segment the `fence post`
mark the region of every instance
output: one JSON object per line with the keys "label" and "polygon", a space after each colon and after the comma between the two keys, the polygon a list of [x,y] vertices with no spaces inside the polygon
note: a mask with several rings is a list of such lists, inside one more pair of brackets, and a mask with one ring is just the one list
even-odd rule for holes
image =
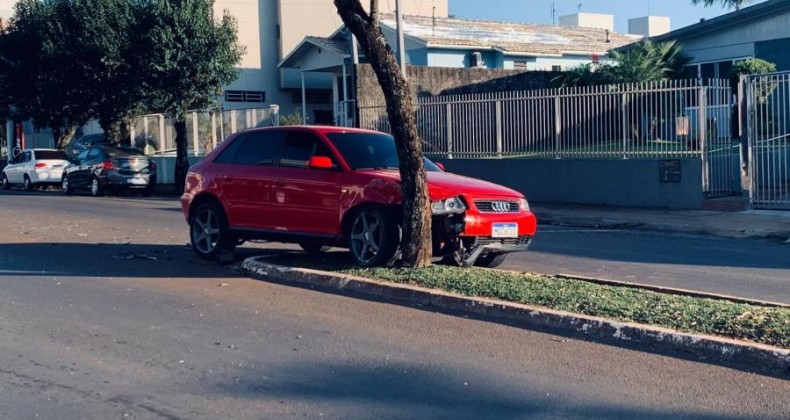
{"label": "fence post", "polygon": [[212,147],[212,151],[217,145],[217,137],[216,112],[212,111],[210,112],[211,120],[211,129]]}
{"label": "fence post", "polygon": [[703,192],[706,193],[710,191],[710,177],[709,158],[707,155],[708,148],[707,123],[707,86],[701,85],[698,92],[698,134],[703,174]]}
{"label": "fence post", "polygon": [[193,156],[198,156],[200,152],[199,126],[199,119],[198,112],[192,112],[193,131]]}
{"label": "fence post", "polygon": [[503,135],[502,112],[502,102],[498,100],[495,102],[496,134],[496,139],[497,155],[500,160],[503,156]]}
{"label": "fence post", "polygon": [[166,138],[166,132],[165,128],[166,124],[165,116],[162,114],[160,114],[158,119],[159,121],[159,129],[160,135],[159,150],[160,152],[164,152],[165,148]]}
{"label": "fence post", "polygon": [[453,149],[452,134],[452,123],[451,104],[447,102],[446,107],[446,127],[447,147],[448,159],[453,159],[453,155],[452,153]]}
{"label": "fence post", "polygon": [[279,126],[280,122],[279,105],[275,104],[271,104],[273,105],[270,105],[272,126]]}
{"label": "fence post", "polygon": [[560,160],[561,140],[562,125],[561,110],[561,98],[559,95],[554,98],[554,105],[555,113],[554,111],[555,123],[555,158]]}
{"label": "fence post", "polygon": [[628,132],[629,132],[628,125],[629,125],[627,109],[627,93],[623,93],[621,96],[621,103],[622,133],[623,160],[627,158]]}
{"label": "fence post", "polygon": [[230,119],[231,125],[230,130],[230,134],[237,132],[237,111],[235,110],[231,110],[230,113]]}

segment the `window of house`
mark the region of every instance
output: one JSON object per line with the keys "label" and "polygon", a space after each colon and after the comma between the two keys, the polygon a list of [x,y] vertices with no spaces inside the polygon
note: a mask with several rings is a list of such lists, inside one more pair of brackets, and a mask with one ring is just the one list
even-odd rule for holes
{"label": "window of house", "polygon": [[[307,90],[306,101],[309,104],[327,104],[331,103],[332,93],[331,91],[315,91]],[[292,99],[293,103],[298,104],[302,103],[302,91],[294,91],[292,94]]]}
{"label": "window of house", "polygon": [[243,102],[262,103],[266,101],[266,95],[264,91],[243,91],[229,90],[224,92],[226,102]]}
{"label": "window of house", "polygon": [[525,61],[514,61],[514,68],[517,69],[527,69],[527,62]]}
{"label": "window of house", "polygon": [[559,72],[563,70],[563,66],[561,65],[552,65],[551,67],[551,71],[555,72]]}

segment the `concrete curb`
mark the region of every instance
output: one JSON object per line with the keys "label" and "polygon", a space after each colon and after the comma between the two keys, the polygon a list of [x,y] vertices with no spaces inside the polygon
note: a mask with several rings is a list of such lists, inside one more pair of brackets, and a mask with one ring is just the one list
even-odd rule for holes
{"label": "concrete curb", "polygon": [[615,321],[602,318],[570,313],[539,307],[481,298],[466,297],[436,290],[314,270],[273,265],[264,261],[265,257],[250,257],[243,262],[242,269],[250,277],[262,280],[275,280],[387,299],[444,310],[461,312],[510,321],[521,327],[565,334],[573,334],[606,341],[621,341],[645,344],[660,350],[666,350],[690,354],[706,362],[736,367],[780,377],[787,377],[790,370],[790,350],[718,337],[680,332],[664,328]]}

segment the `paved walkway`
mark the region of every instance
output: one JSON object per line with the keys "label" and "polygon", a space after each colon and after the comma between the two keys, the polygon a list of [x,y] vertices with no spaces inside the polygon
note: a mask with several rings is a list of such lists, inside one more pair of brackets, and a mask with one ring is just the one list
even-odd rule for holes
{"label": "paved walkway", "polygon": [[723,212],[703,210],[675,210],[613,207],[564,204],[535,204],[531,205],[541,224],[609,229],[638,229],[658,231],[703,234],[735,238],[767,239],[790,244],[790,211],[769,211],[753,210],[738,212]]}

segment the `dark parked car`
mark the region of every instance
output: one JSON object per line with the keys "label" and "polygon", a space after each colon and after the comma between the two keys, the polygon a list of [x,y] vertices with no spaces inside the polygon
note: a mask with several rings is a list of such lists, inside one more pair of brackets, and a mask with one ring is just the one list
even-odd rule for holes
{"label": "dark parked car", "polygon": [[96,146],[102,146],[106,144],[106,136],[102,133],[97,134],[92,134],[80,137],[76,137],[71,140],[65,151],[69,159],[73,159],[89,147]]}
{"label": "dark parked car", "polygon": [[64,194],[70,194],[77,189],[89,189],[93,196],[116,192],[123,189],[130,190],[140,190],[145,197],[150,195],[156,183],[156,164],[140,151],[136,149],[106,146],[88,148],[78,155],[64,170],[61,184]]}
{"label": "dark parked car", "polygon": [[[248,130],[231,136],[189,170],[181,206],[189,224],[192,247],[201,258],[212,259],[221,252],[232,251],[241,241],[255,239],[297,243],[308,252],[321,252],[328,246],[348,247],[360,266],[390,264],[397,255],[401,214],[401,190],[398,158],[393,136],[371,131],[332,127],[305,127],[291,126]],[[433,256],[464,266],[473,265],[494,267],[502,263],[508,253],[526,251],[536,231],[536,219],[523,195],[511,189],[485,181],[448,173],[426,158],[427,181],[433,217]]]}

